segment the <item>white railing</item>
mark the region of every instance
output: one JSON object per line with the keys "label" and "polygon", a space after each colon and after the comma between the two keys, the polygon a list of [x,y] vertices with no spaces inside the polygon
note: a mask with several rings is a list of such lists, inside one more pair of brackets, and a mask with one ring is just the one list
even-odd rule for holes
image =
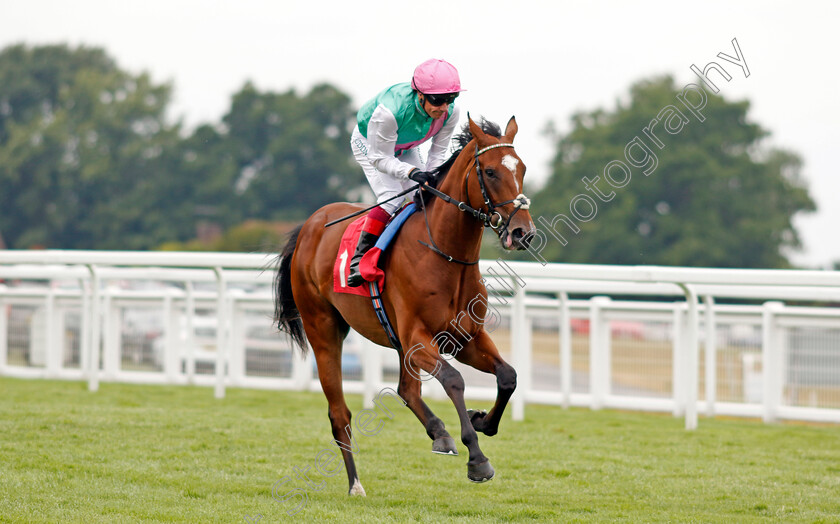
{"label": "white railing", "polygon": [[[510,406],[514,419],[523,419],[526,403],[536,403],[665,411],[685,417],[687,429],[696,428],[698,413],[761,417],[765,420],[789,419],[840,422],[840,308],[830,305],[840,303],[840,272],[601,266],[512,262],[482,261],[480,268],[491,293],[491,314],[499,314],[491,335],[505,358],[518,370],[518,387]],[[213,385],[216,397],[222,397],[227,386],[319,390],[310,354],[302,359],[285,338],[270,331],[272,256],[257,254],[49,251],[0,251],[0,322],[0,376],[85,379],[94,392],[101,381]],[[399,365],[396,353],[351,335],[344,347],[345,389],[363,394],[367,405],[384,385],[393,385]],[[466,377],[468,398],[495,399],[495,379],[453,362]],[[433,380],[424,382],[424,394],[443,398],[443,390]]]}

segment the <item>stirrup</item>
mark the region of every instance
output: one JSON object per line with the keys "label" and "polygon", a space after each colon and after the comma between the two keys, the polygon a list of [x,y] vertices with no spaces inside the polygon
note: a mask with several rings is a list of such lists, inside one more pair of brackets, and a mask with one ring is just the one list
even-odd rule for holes
{"label": "stirrup", "polygon": [[358,267],[356,267],[355,270],[351,270],[350,274],[348,275],[346,283],[347,283],[347,287],[359,287],[365,283],[364,279],[360,272]]}

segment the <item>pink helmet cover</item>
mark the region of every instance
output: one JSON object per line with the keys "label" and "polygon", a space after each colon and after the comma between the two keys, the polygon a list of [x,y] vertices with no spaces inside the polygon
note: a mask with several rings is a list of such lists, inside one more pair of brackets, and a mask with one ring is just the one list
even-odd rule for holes
{"label": "pink helmet cover", "polygon": [[452,93],[464,91],[461,87],[458,71],[454,66],[444,60],[438,59],[429,59],[424,62],[415,68],[411,83],[412,88],[417,90],[425,94],[437,94]]}

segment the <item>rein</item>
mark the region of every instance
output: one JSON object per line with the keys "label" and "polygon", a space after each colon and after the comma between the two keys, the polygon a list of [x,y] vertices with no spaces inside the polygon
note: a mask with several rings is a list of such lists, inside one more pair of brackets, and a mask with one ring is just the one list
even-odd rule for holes
{"label": "rein", "polygon": [[[484,202],[488,212],[471,207],[465,202],[460,201],[430,186],[421,186],[421,189],[429,192],[434,196],[456,206],[460,211],[465,212],[481,222],[483,227],[489,227],[496,231],[507,229],[514,215],[521,209],[529,209],[530,199],[521,193],[513,199],[499,203],[493,203],[486,189],[484,178],[484,172],[479,164],[478,157],[489,150],[504,147],[514,148],[514,144],[500,143],[485,147],[479,150],[478,145],[474,146],[476,150],[474,157],[476,173]],[[460,260],[446,254],[438,248],[432,237],[424,200],[420,198],[421,205],[423,209],[427,232],[431,245],[418,240],[421,243],[450,262],[454,262],[466,265],[477,265],[478,260],[471,262]],[[502,224],[504,219],[496,209],[511,203],[515,204],[515,209]],[[464,183],[466,187],[470,173],[468,173]]]}

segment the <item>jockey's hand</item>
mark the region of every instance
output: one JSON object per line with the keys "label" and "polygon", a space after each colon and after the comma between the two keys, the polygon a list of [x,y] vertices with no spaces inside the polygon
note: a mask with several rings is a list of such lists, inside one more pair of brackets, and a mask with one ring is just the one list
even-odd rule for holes
{"label": "jockey's hand", "polygon": [[409,178],[414,181],[422,185],[428,184],[433,187],[435,183],[435,177],[433,173],[425,171],[421,171],[418,169],[416,169],[409,174]]}

